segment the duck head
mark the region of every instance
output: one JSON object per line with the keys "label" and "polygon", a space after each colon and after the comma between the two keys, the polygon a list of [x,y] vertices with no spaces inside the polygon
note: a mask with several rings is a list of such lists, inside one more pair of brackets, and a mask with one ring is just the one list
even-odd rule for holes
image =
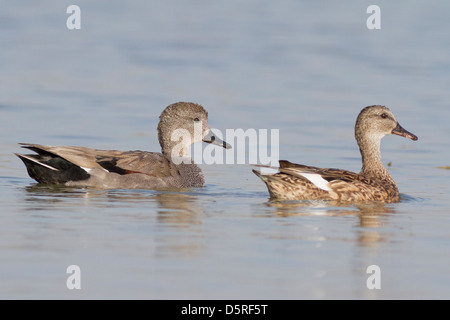
{"label": "duck head", "polygon": [[170,156],[175,147],[178,146],[177,151],[177,156],[184,157],[188,155],[189,146],[197,142],[202,142],[211,143],[226,148],[231,148],[231,146],[217,137],[210,129],[208,122],[208,112],[199,104],[188,102],[178,102],[168,106],[160,115],[160,121],[158,125],[158,137],[163,153]]}
{"label": "duck head", "polygon": [[418,140],[417,136],[406,130],[400,125],[389,108],[379,105],[372,105],[374,106],[369,106],[363,109],[358,116],[355,126],[355,136],[358,142],[364,139],[375,140],[379,140],[386,135],[394,134],[408,138],[414,141]]}

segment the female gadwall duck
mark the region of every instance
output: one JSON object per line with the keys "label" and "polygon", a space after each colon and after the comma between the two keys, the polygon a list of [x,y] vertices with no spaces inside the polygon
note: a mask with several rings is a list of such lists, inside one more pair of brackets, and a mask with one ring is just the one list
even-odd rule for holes
{"label": "female gadwall duck", "polygon": [[350,201],[354,202],[367,201],[398,202],[400,197],[398,189],[392,177],[382,163],[380,152],[380,141],[386,134],[394,134],[409,138],[415,141],[418,137],[402,128],[388,108],[379,105],[365,107],[357,117],[355,128],[355,137],[359,146],[362,157],[362,169],[359,174],[339,169],[321,168],[302,165],[283,160],[279,161],[278,173],[270,175],[253,170],[253,172],[264,181],[273,200],[323,200]]}
{"label": "female gadwall duck", "polygon": [[[162,149],[162,153],[140,151],[132,151],[100,150],[83,147],[63,146],[46,146],[34,144],[20,144],[25,148],[33,150],[38,155],[26,155],[16,154],[25,164],[30,177],[41,183],[50,184],[62,184],[68,186],[82,186],[106,189],[124,188],[129,189],[156,189],[202,187],[204,183],[204,178],[200,169],[190,158],[189,148],[193,143],[202,141],[219,145],[225,148],[231,148],[228,144],[214,136],[208,125],[208,112],[201,106],[195,103],[179,102],[169,106],[161,113],[158,128],[158,138]],[[177,139],[172,138],[174,133]]]}

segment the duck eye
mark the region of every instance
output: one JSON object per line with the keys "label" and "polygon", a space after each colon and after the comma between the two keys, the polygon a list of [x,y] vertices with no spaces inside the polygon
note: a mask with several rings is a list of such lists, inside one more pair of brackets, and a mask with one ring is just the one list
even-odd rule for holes
{"label": "duck eye", "polygon": [[196,122],[200,121],[199,118],[194,118],[195,123]]}
{"label": "duck eye", "polygon": [[383,113],[382,115],[381,113],[381,118],[385,119],[389,116],[385,113]]}

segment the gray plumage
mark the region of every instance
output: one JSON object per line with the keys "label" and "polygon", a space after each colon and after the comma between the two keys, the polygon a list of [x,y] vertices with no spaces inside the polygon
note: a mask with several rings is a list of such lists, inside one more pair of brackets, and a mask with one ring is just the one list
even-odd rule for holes
{"label": "gray plumage", "polygon": [[[52,184],[62,184],[68,186],[81,186],[108,189],[124,188],[129,189],[162,189],[200,187],[204,186],[204,178],[200,168],[193,162],[188,153],[188,149],[191,144],[202,141],[219,145],[229,149],[229,145],[212,135],[208,123],[208,114],[202,106],[194,103],[184,102],[178,102],[169,106],[162,112],[158,126],[158,137],[163,153],[140,151],[101,150],[83,147],[67,146],[47,146],[36,144],[20,144],[25,148],[32,150],[38,154],[16,154],[25,164],[30,177],[41,183]],[[181,140],[172,141],[172,135],[177,129],[189,134]],[[196,128],[201,128],[200,132],[195,132]],[[174,155],[179,158],[175,161]],[[180,144],[185,147],[180,149]]]}

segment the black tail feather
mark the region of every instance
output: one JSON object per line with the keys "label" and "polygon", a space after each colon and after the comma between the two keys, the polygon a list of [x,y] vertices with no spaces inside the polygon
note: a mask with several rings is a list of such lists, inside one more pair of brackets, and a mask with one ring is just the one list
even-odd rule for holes
{"label": "black tail feather", "polygon": [[49,184],[63,184],[69,181],[79,181],[88,179],[90,176],[85,170],[74,164],[62,158],[47,152],[48,153],[37,155],[26,155],[16,154],[24,163],[27,169],[29,176],[40,183]]}

